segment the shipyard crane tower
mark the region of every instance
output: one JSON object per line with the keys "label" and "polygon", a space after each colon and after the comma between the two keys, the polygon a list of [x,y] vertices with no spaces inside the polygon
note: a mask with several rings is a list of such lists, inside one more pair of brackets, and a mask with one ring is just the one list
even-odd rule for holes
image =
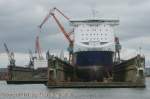
{"label": "shipyard crane tower", "polygon": [[121,46],[119,40],[119,38],[117,37],[115,37],[115,51],[114,60],[116,63],[120,63],[121,59],[120,61],[120,54]]}
{"label": "shipyard crane tower", "polygon": [[32,51],[30,50],[28,50],[30,60],[29,63],[28,67],[30,68],[34,68],[34,61],[36,58],[35,56],[34,58]]}
{"label": "shipyard crane tower", "polygon": [[10,64],[8,65],[12,66],[16,66],[15,65],[14,53],[9,51],[8,47],[7,47],[6,43],[4,43],[4,47],[6,52],[7,53]]}
{"label": "shipyard crane tower", "polygon": [[47,15],[39,26],[39,28],[42,28],[43,24],[52,16],[59,27],[61,31],[64,35],[67,40],[69,41],[69,45],[68,49],[69,53],[69,62],[73,61],[72,60],[73,48],[73,39],[71,39],[71,35],[73,31],[69,32],[67,32],[64,28],[64,26],[63,26],[55,15],[55,11],[56,11],[62,15],[63,17],[69,21],[70,21],[69,18],[58,9],[55,7],[49,11],[48,15]]}
{"label": "shipyard crane tower", "polygon": [[35,53],[37,53],[38,57],[37,58],[41,60],[43,60],[44,59],[42,55],[42,51],[39,41],[39,36],[36,37],[35,46]]}

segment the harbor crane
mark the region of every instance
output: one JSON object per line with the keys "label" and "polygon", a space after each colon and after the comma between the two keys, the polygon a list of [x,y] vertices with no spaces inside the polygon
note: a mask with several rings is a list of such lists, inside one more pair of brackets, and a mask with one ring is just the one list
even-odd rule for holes
{"label": "harbor crane", "polygon": [[41,60],[43,60],[44,59],[42,55],[42,51],[39,40],[39,36],[36,37],[35,46],[35,53],[37,53],[38,57],[37,58]]}
{"label": "harbor crane", "polygon": [[63,17],[69,21],[70,21],[70,19],[58,9],[55,7],[51,9],[48,14],[44,19],[40,25],[39,26],[40,30],[41,29],[45,22],[52,16],[57,24],[61,31],[64,35],[67,40],[68,40],[69,44],[68,50],[69,52],[69,62],[73,61],[72,60],[73,48],[73,39],[71,39],[71,35],[73,31],[73,29],[71,32],[67,32],[64,27],[60,22],[57,17],[56,18],[55,11],[56,11],[62,15]]}
{"label": "harbor crane", "polygon": [[4,47],[6,52],[7,53],[10,64],[8,65],[12,66],[16,66],[15,65],[14,53],[9,51],[8,47],[7,47],[6,43],[4,43]]}
{"label": "harbor crane", "polygon": [[36,36],[35,45],[35,55],[33,55],[32,50],[29,49],[28,51],[30,60],[29,63],[28,67],[30,68],[34,68],[34,63],[35,59],[43,60],[44,59],[42,55],[42,51],[39,40],[39,36]]}
{"label": "harbor crane", "polygon": [[120,58],[120,54],[121,46],[119,40],[119,38],[117,37],[115,37],[115,62],[116,62],[120,63],[121,59]]}
{"label": "harbor crane", "polygon": [[34,68],[34,61],[36,58],[35,56],[34,58],[32,51],[29,49],[28,51],[30,60],[29,63],[28,67],[30,68]]}

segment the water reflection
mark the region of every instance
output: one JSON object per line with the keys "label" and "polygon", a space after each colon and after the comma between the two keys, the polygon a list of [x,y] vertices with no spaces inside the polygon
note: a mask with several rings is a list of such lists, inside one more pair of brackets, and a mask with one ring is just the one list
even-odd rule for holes
{"label": "water reflection", "polygon": [[4,82],[0,82],[0,99],[36,99],[150,99],[150,78],[147,78],[146,81],[147,81],[146,83],[147,87],[145,88],[77,88],[73,89],[69,88],[60,88],[55,89],[55,88],[50,89],[48,88],[44,85],[39,84],[33,85],[8,85]]}

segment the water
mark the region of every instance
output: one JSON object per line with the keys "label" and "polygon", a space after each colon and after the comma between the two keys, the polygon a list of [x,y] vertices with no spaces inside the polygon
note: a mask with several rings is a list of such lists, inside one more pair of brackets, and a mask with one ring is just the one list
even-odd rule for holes
{"label": "water", "polygon": [[5,82],[1,81],[0,84],[0,99],[150,99],[150,78],[148,78],[147,77],[146,82],[147,87],[145,88],[90,88],[86,89],[88,88],[68,89],[70,88],[64,89],[50,89],[48,88],[44,85],[39,84],[33,85],[7,85]]}

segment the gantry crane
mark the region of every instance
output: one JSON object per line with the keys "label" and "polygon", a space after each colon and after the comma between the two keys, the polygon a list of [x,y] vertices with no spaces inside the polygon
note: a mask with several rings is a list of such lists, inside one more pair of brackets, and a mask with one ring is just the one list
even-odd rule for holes
{"label": "gantry crane", "polygon": [[59,12],[63,17],[69,21],[70,21],[70,19],[58,9],[55,7],[49,11],[48,15],[47,15],[39,26],[39,28],[43,28],[42,27],[47,20],[52,16],[57,24],[61,31],[64,35],[65,37],[69,42],[69,49],[68,47],[69,55],[69,62],[73,61],[72,60],[73,48],[73,39],[71,39],[71,33],[74,31],[68,32],[66,31],[63,26],[55,15],[55,11]]}
{"label": "gantry crane", "polygon": [[9,51],[8,47],[7,47],[6,43],[4,43],[4,47],[6,52],[7,53],[10,64],[8,65],[12,66],[16,66],[15,65],[14,53]]}

